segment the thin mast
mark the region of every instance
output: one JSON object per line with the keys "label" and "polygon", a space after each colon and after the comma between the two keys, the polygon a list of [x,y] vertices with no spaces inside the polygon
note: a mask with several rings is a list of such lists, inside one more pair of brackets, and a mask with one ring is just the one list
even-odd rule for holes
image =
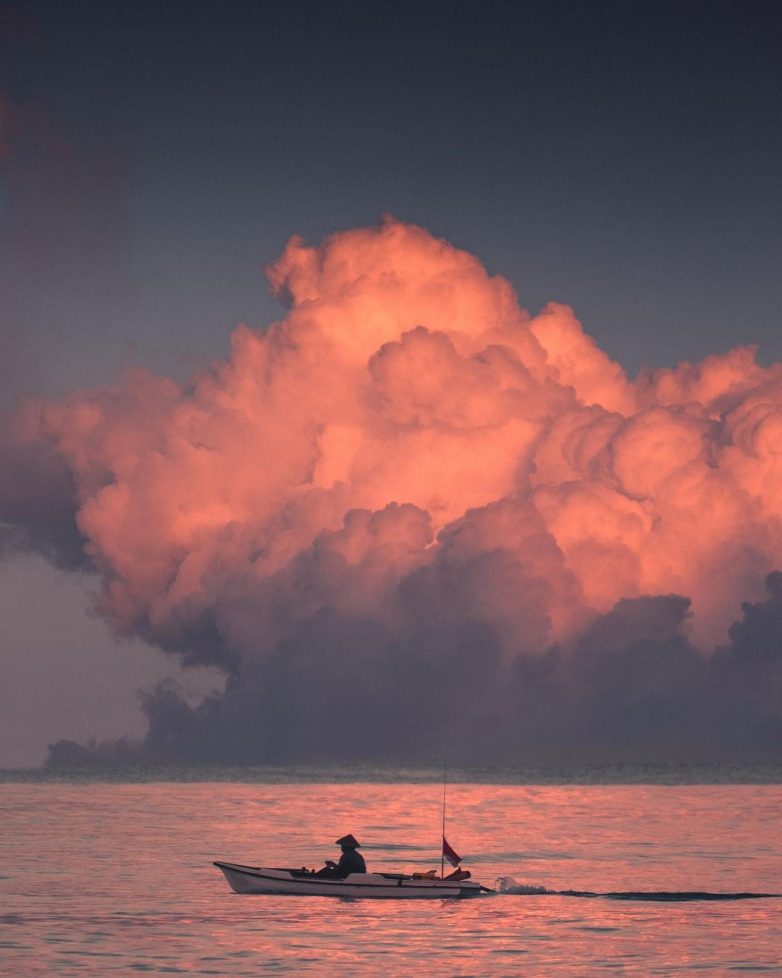
{"label": "thin mast", "polygon": [[444,765],[443,784],[442,813],[442,829],[441,852],[441,880],[444,875],[444,856],[445,834],[446,808],[446,795],[447,773],[447,760]]}

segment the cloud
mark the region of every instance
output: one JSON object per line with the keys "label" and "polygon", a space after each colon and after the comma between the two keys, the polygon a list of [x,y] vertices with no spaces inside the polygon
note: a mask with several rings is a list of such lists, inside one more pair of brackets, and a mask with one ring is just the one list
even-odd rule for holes
{"label": "cloud", "polygon": [[[520,306],[509,282],[488,275],[477,259],[418,228],[387,218],[379,226],[335,234],[314,248],[294,237],[267,275],[288,311],[265,331],[234,330],[230,357],[182,385],[146,372],[129,373],[112,388],[77,391],[57,401],[26,403],[6,424],[0,507],[11,541],[66,562],[80,555],[101,577],[98,610],[120,634],[140,635],[191,664],[216,664],[228,677],[227,689],[194,708],[169,687],[150,694],[144,757],[255,760],[367,757],[426,758],[454,743],[473,758],[517,757],[530,749],[696,753],[719,741],[719,714],[736,703],[744,753],[765,750],[777,737],[782,705],[766,694],[762,724],[754,713],[777,661],[741,651],[749,608],[770,608],[782,540],[782,367],[760,368],[749,348],[631,379],[596,346],[567,307],[552,304],[533,317]],[[741,672],[734,698],[724,676]]]}
{"label": "cloud", "polygon": [[75,569],[89,567],[89,558],[84,549],[85,542],[76,525],[77,503],[72,475],[65,460],[40,431],[40,402],[28,401],[14,413],[0,413],[0,458],[3,464],[0,479],[0,553],[12,551],[40,553],[59,567]]}

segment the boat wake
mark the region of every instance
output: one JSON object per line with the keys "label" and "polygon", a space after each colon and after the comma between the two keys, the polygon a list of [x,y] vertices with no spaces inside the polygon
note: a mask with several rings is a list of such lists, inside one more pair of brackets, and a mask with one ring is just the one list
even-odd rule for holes
{"label": "boat wake", "polygon": [[773,898],[782,896],[782,894],[773,893],[737,892],[732,893],[699,891],[630,891],[598,892],[574,890],[551,890],[541,886],[521,884],[511,877],[501,877],[495,882],[497,893],[501,895],[550,895],[583,898],[597,898],[632,901],[673,902],[702,901],[717,901]]}

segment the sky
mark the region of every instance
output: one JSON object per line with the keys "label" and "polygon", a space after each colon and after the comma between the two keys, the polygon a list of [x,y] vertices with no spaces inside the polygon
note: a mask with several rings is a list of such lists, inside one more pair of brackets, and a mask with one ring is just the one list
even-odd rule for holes
{"label": "sky", "polygon": [[[365,759],[433,759],[449,740],[479,761],[575,756],[763,756],[778,749],[782,716],[778,659],[781,479],[778,467],[780,324],[780,11],[775,3],[491,3],[6,3],[0,12],[0,581],[3,620],[0,766],[38,765],[53,741],[143,737],[144,758],[284,761],[349,759],[364,731]],[[474,699],[461,736],[449,704]],[[352,691],[361,707],[349,721],[341,717]]]}

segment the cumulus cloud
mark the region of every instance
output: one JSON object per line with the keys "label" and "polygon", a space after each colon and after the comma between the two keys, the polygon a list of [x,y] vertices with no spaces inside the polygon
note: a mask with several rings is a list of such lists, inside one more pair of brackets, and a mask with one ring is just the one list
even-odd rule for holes
{"label": "cumulus cloud", "polygon": [[729,712],[746,754],[780,744],[779,657],[756,636],[774,633],[782,530],[782,367],[761,368],[749,348],[631,379],[596,346],[567,307],[551,303],[536,317],[522,309],[508,280],[488,274],[477,259],[416,227],[388,218],[377,227],[338,233],[313,247],[294,237],[267,276],[288,312],[264,331],[234,330],[230,357],[183,385],[142,371],[129,374],[111,388],[78,391],[56,402],[27,402],[5,425],[0,503],[7,539],[65,562],[88,560],[103,582],[97,608],[121,634],[139,634],[191,664],[215,664],[227,674],[227,689],[193,708],[169,686],[147,696],[150,733],[137,756],[227,760],[428,758],[452,744],[474,759],[511,759],[542,748],[661,753],[707,752],[723,740],[719,716]]}
{"label": "cumulus cloud", "polygon": [[0,458],[3,464],[0,479],[0,552],[28,551],[43,554],[56,565],[65,568],[89,567],[89,559],[83,548],[85,542],[77,529],[75,487],[67,464],[51,443],[40,435],[39,403],[30,400],[14,412],[0,413]]}

